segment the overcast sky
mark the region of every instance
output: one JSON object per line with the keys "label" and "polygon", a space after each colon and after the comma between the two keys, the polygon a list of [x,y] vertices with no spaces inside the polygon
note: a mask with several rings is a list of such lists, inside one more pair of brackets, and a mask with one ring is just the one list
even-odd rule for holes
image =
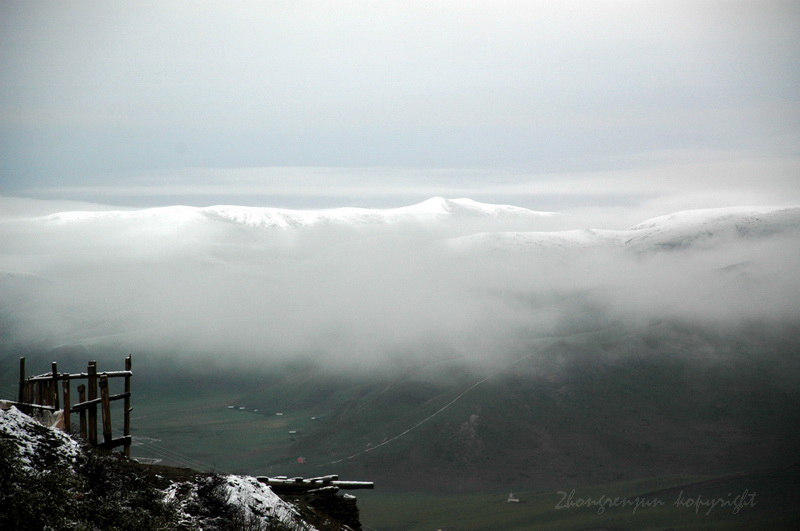
{"label": "overcast sky", "polygon": [[604,224],[603,213],[626,212],[625,223],[686,208],[800,203],[800,1],[738,1],[388,1],[138,2],[0,0],[0,195],[88,201],[127,206],[239,204],[307,208],[339,206],[389,207],[413,203],[436,195],[512,204],[537,210],[582,211],[587,223]]}

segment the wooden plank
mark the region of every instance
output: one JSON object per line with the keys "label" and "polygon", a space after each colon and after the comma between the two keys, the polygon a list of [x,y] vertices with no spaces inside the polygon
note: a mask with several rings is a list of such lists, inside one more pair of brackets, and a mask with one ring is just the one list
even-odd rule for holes
{"label": "wooden plank", "polygon": [[43,405],[32,403],[13,401],[7,401],[11,404],[21,409],[28,408],[38,409],[50,411],[55,411],[55,407],[48,405]]}
{"label": "wooden plank", "polygon": [[[88,408],[88,439],[91,445],[96,446],[98,442],[97,431],[97,409],[95,403]],[[93,400],[97,398],[97,392],[96,361],[89,361],[87,369],[88,377],[88,399]]]}
{"label": "wooden plank", "polygon": [[[89,408],[90,406],[94,406],[102,404],[102,398],[96,398],[92,400],[87,400],[76,404],[71,408],[72,412],[75,412]],[[128,393],[122,393],[118,394],[109,396],[109,401],[114,401],[123,399],[127,398]]]}
{"label": "wooden plank", "polygon": [[[131,430],[130,427],[130,414],[132,410],[130,401],[131,391],[131,376],[129,375],[124,378],[124,403],[123,407],[124,413],[123,435],[130,441]],[[125,360],[125,372],[131,372],[132,366],[132,361],[130,353]],[[131,445],[129,441],[125,446],[124,451],[125,457],[130,458],[131,450]]]}
{"label": "wooden plank", "polygon": [[25,366],[25,357],[21,357],[19,364],[20,371],[19,382],[19,402],[26,402],[26,398],[25,393],[26,389]]}
{"label": "wooden plank", "polygon": [[310,478],[309,477],[307,481],[316,482],[321,482],[325,483],[339,479],[339,475],[328,475],[326,476],[325,476]]}
{"label": "wooden plank", "polygon": [[112,439],[112,432],[111,415],[109,395],[108,378],[102,374],[99,379],[99,385],[102,403],[101,409],[103,440],[103,444],[106,445],[110,443]]}
{"label": "wooden plank", "polygon": [[109,450],[119,446],[130,446],[132,442],[132,438],[129,436],[125,437],[114,439],[110,440],[109,442],[105,442],[98,445],[101,448],[107,449]]}
{"label": "wooden plank", "polygon": [[58,369],[57,362],[52,362],[51,367],[52,380],[51,384],[52,397],[53,405],[55,406],[56,410],[60,409],[59,393],[58,384]]}
{"label": "wooden plank", "polygon": [[374,482],[352,481],[340,481],[336,480],[324,481],[317,479],[311,480],[300,478],[290,478],[292,479],[258,476],[257,480],[272,487],[300,490],[316,489],[325,486],[333,486],[342,489],[352,490],[357,489],[374,489]]}
{"label": "wooden plank", "polygon": [[374,482],[356,481],[332,481],[330,485],[336,486],[342,489],[354,490],[357,489],[374,489]]}
{"label": "wooden plank", "polygon": [[[90,373],[87,372],[83,373],[68,374],[64,373],[58,376],[58,380],[71,379],[69,380],[78,379],[86,379],[90,377]],[[105,371],[100,373],[95,373],[98,375],[103,374],[110,378],[121,377],[128,377],[132,376],[132,371]],[[26,380],[30,382],[48,380],[53,379],[51,374],[49,374],[32,376]]]}
{"label": "wooden plank", "polygon": [[325,487],[313,488],[305,492],[309,494],[317,494],[328,493],[332,494],[337,492],[341,489],[336,486],[323,486]]}
{"label": "wooden plank", "polygon": [[71,425],[70,388],[70,384],[69,380],[63,380],[63,398],[64,406],[63,410],[64,428],[64,432],[70,433],[71,429]]}
{"label": "wooden plank", "polygon": [[[86,410],[81,408],[79,415],[80,437],[85,440],[87,439],[87,427]],[[78,385],[79,400],[83,403],[86,399],[85,384]]]}

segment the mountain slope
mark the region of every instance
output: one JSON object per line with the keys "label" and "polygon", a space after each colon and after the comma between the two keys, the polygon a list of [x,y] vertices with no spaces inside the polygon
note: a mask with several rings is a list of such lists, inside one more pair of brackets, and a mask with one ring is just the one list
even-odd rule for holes
{"label": "mountain slope", "polygon": [[[300,474],[303,470],[334,467],[343,473],[367,477],[388,490],[472,491],[558,488],[672,474],[715,474],[792,464],[800,448],[800,359],[797,352],[800,337],[795,326],[766,326],[762,323],[714,330],[677,322],[663,322],[643,328],[612,329],[555,340],[540,350],[532,349],[504,367],[477,372],[458,362],[410,367],[402,374],[332,379],[309,368],[298,374],[303,383],[288,379],[242,396],[240,403],[266,411],[281,410],[301,431],[293,445],[267,452],[267,465]],[[323,417],[315,422],[302,422],[302,413],[312,411]],[[299,454],[305,458],[304,465],[293,462]]]}

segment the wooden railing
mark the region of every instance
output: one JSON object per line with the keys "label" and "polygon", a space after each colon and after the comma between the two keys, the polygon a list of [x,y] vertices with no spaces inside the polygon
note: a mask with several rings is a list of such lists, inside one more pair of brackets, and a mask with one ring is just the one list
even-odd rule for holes
{"label": "wooden railing", "polygon": [[[24,356],[20,361],[19,400],[13,403],[26,413],[30,413],[36,410],[54,412],[63,411],[63,429],[68,432],[72,431],[71,414],[76,413],[79,417],[79,435],[93,446],[109,450],[122,445],[125,456],[129,458],[132,439],[130,432],[131,392],[132,363],[130,355],[125,358],[125,368],[121,371],[106,371],[97,373],[97,361],[88,361],[87,372],[74,374],[58,372],[57,362],[52,362],[50,373],[27,377]],[[111,401],[123,400],[123,437],[115,439],[112,436]],[[120,394],[110,395],[109,378],[124,378],[124,392]],[[86,380],[86,384],[77,385],[78,403],[71,405],[71,380]],[[103,442],[98,442],[97,411],[100,405]],[[61,382],[61,395],[59,391],[59,382]]]}

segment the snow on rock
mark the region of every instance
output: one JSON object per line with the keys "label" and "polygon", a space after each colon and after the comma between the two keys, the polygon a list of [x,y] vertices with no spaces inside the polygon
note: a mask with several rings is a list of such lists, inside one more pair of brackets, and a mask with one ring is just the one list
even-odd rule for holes
{"label": "snow on rock", "polygon": [[219,519],[230,520],[231,514],[219,514],[219,504],[224,503],[237,508],[241,511],[238,517],[243,523],[265,525],[278,522],[298,531],[316,531],[315,527],[306,522],[295,507],[278,497],[268,486],[258,482],[256,478],[249,476],[228,475],[213,477],[197,477],[190,481],[173,482],[164,492],[164,500],[178,508],[180,526],[194,529],[217,528],[215,524]]}
{"label": "snow on rock", "polygon": [[230,475],[225,478],[230,503],[242,507],[250,518],[275,518],[285,524],[294,526],[298,529],[313,531],[315,528],[305,523],[296,509],[290,504],[284,501],[273,492],[270,487],[260,482],[252,476],[242,476]]}
{"label": "snow on rock", "polygon": [[45,458],[52,459],[63,465],[71,465],[81,453],[81,448],[78,442],[62,431],[46,427],[33,418],[21,412],[16,407],[12,406],[7,409],[0,407],[0,438],[9,440],[16,444],[19,449],[19,455],[23,463],[30,467],[35,460]]}

